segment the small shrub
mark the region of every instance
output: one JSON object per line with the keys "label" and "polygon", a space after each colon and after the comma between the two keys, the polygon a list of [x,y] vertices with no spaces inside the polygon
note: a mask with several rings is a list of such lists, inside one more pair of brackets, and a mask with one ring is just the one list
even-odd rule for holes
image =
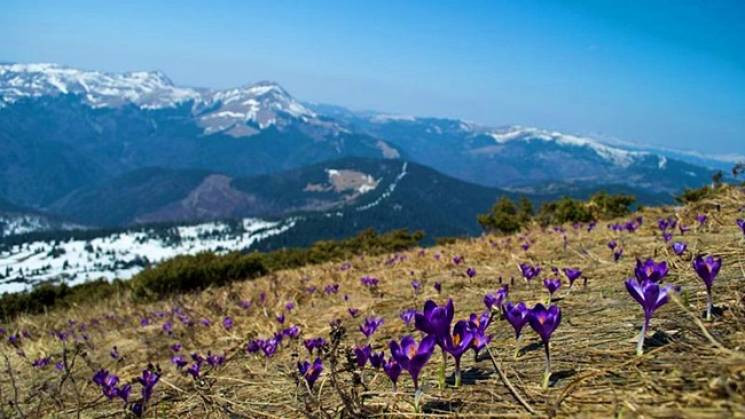
{"label": "small shrub", "polygon": [[498,200],[488,214],[482,214],[478,216],[478,222],[485,231],[506,234],[517,232],[531,219],[533,210],[530,201],[523,197],[520,201],[519,205],[515,205],[508,197],[503,197]]}

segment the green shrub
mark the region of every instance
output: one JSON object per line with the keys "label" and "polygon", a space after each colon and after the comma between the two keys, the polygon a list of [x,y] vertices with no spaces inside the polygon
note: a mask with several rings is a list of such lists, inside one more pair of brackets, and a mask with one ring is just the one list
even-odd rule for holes
{"label": "green shrub", "polygon": [[704,187],[691,189],[686,188],[680,195],[676,196],[676,200],[681,203],[686,204],[698,202],[713,195],[713,191],[711,187],[707,186],[702,186]]}
{"label": "green shrub", "polygon": [[127,289],[127,283],[120,281],[107,282],[104,278],[70,287],[66,283],[59,284],[43,283],[27,291],[16,293],[6,293],[0,296],[0,319],[8,320],[22,313],[34,314],[41,313],[54,307],[68,307],[81,303],[109,298]]}
{"label": "green shrub", "polygon": [[562,224],[568,222],[588,222],[594,220],[593,214],[586,203],[568,197],[564,197],[554,201],[545,203],[542,205],[537,217],[538,222],[542,225],[553,225]]}
{"label": "green shrub", "polygon": [[264,253],[257,252],[245,254],[234,252],[224,255],[218,255],[207,252],[194,255],[178,256],[141,272],[132,279],[133,296],[137,299],[152,300],[175,294],[196,291],[212,286],[219,286],[235,281],[255,278],[277,270],[298,268],[306,265],[344,259],[354,255],[365,254],[372,255],[403,250],[415,246],[423,237],[423,233],[419,232],[410,233],[405,230],[397,230],[381,235],[370,229],[361,232],[355,237],[345,240],[331,241],[320,241],[305,249],[285,249]]}
{"label": "green shrub", "polygon": [[479,215],[477,219],[482,228],[486,231],[507,234],[513,233],[519,231],[524,225],[530,221],[533,211],[531,202],[523,197],[517,206],[508,197],[502,197],[494,205],[489,213]]}

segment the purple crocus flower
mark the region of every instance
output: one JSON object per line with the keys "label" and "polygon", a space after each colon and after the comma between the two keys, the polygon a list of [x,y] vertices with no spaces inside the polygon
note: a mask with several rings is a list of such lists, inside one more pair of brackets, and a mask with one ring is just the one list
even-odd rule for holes
{"label": "purple crocus flower", "polygon": [[282,330],[282,335],[293,339],[298,337],[300,333],[300,329],[297,325],[293,325],[289,327]]}
{"label": "purple crocus flower", "polygon": [[617,242],[616,240],[612,240],[606,245],[613,251],[617,246]]}
{"label": "purple crocus flower", "polygon": [[493,293],[488,293],[485,295],[483,300],[487,310],[494,311],[501,310],[502,304],[508,295],[508,287],[506,284]]}
{"label": "purple crocus flower", "polygon": [[369,339],[375,332],[384,322],[383,318],[379,317],[367,317],[359,328],[362,333]]}
{"label": "purple crocus flower", "polygon": [[561,312],[558,306],[552,304],[548,309],[540,303],[534,306],[530,311],[528,318],[531,328],[539,334],[543,343],[546,357],[546,367],[543,384],[543,388],[547,388],[550,375],[550,348],[549,344],[551,335],[559,325],[561,320]]}
{"label": "purple crocus flower", "polygon": [[462,356],[471,346],[474,334],[468,322],[460,319],[454,326],[452,334],[446,335],[445,350],[455,358],[455,387],[459,387],[461,383],[460,361]]}
{"label": "purple crocus flower", "polygon": [[373,277],[369,276],[365,276],[360,279],[361,284],[369,288],[375,288],[378,286],[379,282],[378,278]]}
{"label": "purple crocus flower", "polygon": [[247,310],[252,306],[252,301],[248,300],[240,300],[238,304],[242,309]]}
{"label": "purple crocus flower", "polygon": [[347,309],[347,310],[349,314],[352,318],[356,318],[359,315],[360,311],[360,310],[356,308],[351,307]]}
{"label": "purple crocus flower", "polygon": [[211,325],[211,321],[210,320],[206,318],[202,318],[201,320],[200,318],[200,323],[205,327],[209,327]]}
{"label": "purple crocus flower", "polygon": [[504,318],[511,324],[515,331],[516,339],[519,339],[521,330],[526,323],[529,310],[523,302],[520,302],[514,306],[512,302],[508,302],[503,306]]}
{"label": "purple crocus flower", "polygon": [[539,265],[533,266],[527,263],[521,263],[519,266],[522,274],[526,281],[529,281],[536,277],[541,273],[541,269]]}
{"label": "purple crocus flower", "polygon": [[666,219],[663,218],[658,220],[658,227],[660,231],[666,231],[669,226],[669,223],[667,219]]}
{"label": "purple crocus flower", "polygon": [[480,315],[472,313],[469,318],[469,325],[473,333],[473,338],[471,342],[471,347],[477,356],[480,351],[488,344],[491,338],[485,333],[491,321],[492,312],[490,310],[486,310]]}
{"label": "purple crocus flower", "polygon": [[188,362],[185,359],[182,355],[176,355],[171,358],[171,363],[175,365],[178,369],[180,369],[186,366]]}
{"label": "purple crocus flower", "polygon": [[462,256],[456,256],[452,258],[452,260],[453,264],[458,265],[460,264],[464,261],[464,257]]}
{"label": "purple crocus flower", "polygon": [[523,250],[527,252],[528,251],[530,247],[530,243],[526,241],[527,242],[523,242],[520,246]]}
{"label": "purple crocus flower", "polygon": [[736,223],[743,233],[744,236],[745,234],[745,220],[743,219],[738,219],[737,218]]}
{"label": "purple crocus flower", "polygon": [[201,370],[201,363],[195,362],[187,368],[186,373],[192,376],[194,380],[195,379],[199,378]]}
{"label": "purple crocus flower", "polygon": [[309,352],[311,355],[313,351],[315,349],[316,349],[320,351],[327,343],[325,339],[321,337],[316,337],[318,338],[305,339],[303,343],[306,348]]}
{"label": "purple crocus flower", "polygon": [[664,233],[663,234],[663,239],[665,242],[669,242],[673,237],[672,233],[666,232]]}
{"label": "purple crocus flower", "polygon": [[631,296],[642,306],[644,313],[644,320],[637,347],[637,355],[642,355],[644,339],[650,321],[653,314],[658,308],[667,303],[669,298],[668,294],[673,289],[672,285],[661,286],[657,283],[647,278],[640,281],[635,278],[630,278],[625,281],[626,287]]}
{"label": "purple crocus flower", "polygon": [[331,284],[327,285],[324,289],[324,292],[328,295],[334,294],[338,293],[339,288],[339,284],[337,283],[335,284]]}
{"label": "purple crocus flower", "polygon": [[421,286],[421,282],[416,280],[412,280],[411,283],[411,285],[413,289],[415,294],[417,294],[420,292]]}
{"label": "purple crocus flower", "polygon": [[673,251],[676,255],[680,256],[685,252],[687,248],[687,244],[684,242],[677,241],[679,242],[674,242],[671,247]]}
{"label": "purple crocus flower", "polygon": [[285,320],[285,314],[283,313],[279,314],[281,315],[276,316],[277,323],[284,324]]}
{"label": "purple crocus flower", "polygon": [[116,360],[120,358],[120,355],[116,346],[113,346],[110,352],[110,357],[115,360]]}
{"label": "purple crocus flower", "polygon": [[323,363],[321,359],[317,357],[312,364],[308,361],[298,362],[298,370],[300,374],[306,381],[310,389],[312,389],[314,384],[320,376],[323,370]]}
{"label": "purple crocus flower", "polygon": [[666,262],[664,261],[658,263],[649,257],[645,262],[641,262],[641,260],[637,259],[634,273],[638,281],[641,282],[646,279],[656,282],[660,282],[667,275],[669,270]]}
{"label": "purple crocus flower", "polygon": [[503,313],[506,320],[511,324],[515,331],[516,339],[516,349],[514,355],[516,359],[519,352],[519,341],[522,328],[527,323],[528,319],[529,310],[523,302],[520,302],[514,306],[512,302],[508,302],[502,306]]}
{"label": "purple crocus flower", "polygon": [[172,322],[168,321],[167,321],[163,324],[162,329],[166,334],[172,334],[173,326]]}
{"label": "purple crocus flower", "polygon": [[404,323],[408,326],[410,326],[411,322],[415,319],[416,310],[412,308],[410,308],[402,311],[399,316]]}
{"label": "purple crocus flower", "polygon": [[371,347],[368,343],[368,345],[361,347],[355,347],[354,349],[355,359],[358,367],[363,368],[367,362],[371,355]]}
{"label": "purple crocus flower", "polygon": [[698,214],[696,217],[696,219],[699,223],[700,226],[702,226],[707,222],[708,218],[709,217],[705,214]]}
{"label": "purple crocus flower", "polygon": [[705,285],[707,293],[707,308],[706,319],[711,321],[711,313],[713,305],[712,292],[713,283],[720,270],[722,263],[722,258],[715,259],[712,255],[705,256],[699,255],[692,261],[692,266]]}
{"label": "purple crocus flower", "polygon": [[272,338],[265,341],[261,348],[266,358],[270,358],[275,354],[277,350],[279,345],[279,341],[275,338]]}
{"label": "purple crocus flower", "polygon": [[396,391],[397,381],[400,374],[402,370],[401,367],[395,359],[391,358],[383,365],[384,371],[391,381],[394,393]]}
{"label": "purple crocus flower", "polygon": [[475,268],[471,267],[469,267],[466,271],[466,275],[470,278],[472,278],[476,276],[476,272]]}
{"label": "purple crocus flower", "polygon": [[[434,335],[437,339],[437,343],[442,346],[446,337],[450,332],[450,326],[452,322],[454,314],[454,307],[452,299],[449,299],[445,306],[438,306],[434,301],[430,300],[426,301],[423,312],[415,314],[415,328],[429,335]],[[402,366],[405,370],[406,368],[402,363]]]}
{"label": "purple crocus flower", "polygon": [[434,283],[434,287],[438,294],[440,294],[442,290],[442,287],[441,282],[437,281],[435,282]]}
{"label": "purple crocus flower", "polygon": [[182,349],[182,345],[179,343],[175,343],[177,344],[173,344],[170,346],[170,350],[173,352],[178,352]]}
{"label": "purple crocus flower", "polygon": [[158,382],[160,378],[160,374],[158,370],[157,372],[150,364],[147,369],[143,370],[141,376],[136,379],[142,385],[142,389],[141,393],[143,398],[143,403],[146,404],[151,399],[154,387]]}
{"label": "purple crocus flower", "polygon": [[225,356],[223,355],[212,354],[211,352],[208,352],[208,355],[206,359],[207,363],[213,368],[221,365],[224,364],[225,360]]}
{"label": "purple crocus flower", "polygon": [[285,305],[285,309],[287,312],[291,312],[295,307],[295,303],[291,301],[288,301]]}
{"label": "purple crocus flower", "polygon": [[225,316],[223,320],[223,326],[227,331],[231,330],[234,324],[234,323],[233,319],[229,316]]}
{"label": "purple crocus flower", "polygon": [[613,252],[613,256],[614,262],[618,262],[622,256],[623,254],[623,250],[624,249],[620,248],[619,249]]}
{"label": "purple crocus flower", "polygon": [[384,365],[385,361],[384,356],[384,352],[380,352],[378,353],[371,353],[369,357],[370,364],[373,368],[378,369],[382,367]]}
{"label": "purple crocus flower", "polygon": [[46,367],[47,366],[51,363],[51,357],[44,357],[36,359],[32,363],[32,367],[41,369]]}
{"label": "purple crocus flower", "polygon": [[577,268],[564,268],[563,270],[564,274],[567,278],[570,284],[570,288],[572,287],[575,280],[579,278],[582,274],[581,270]]}
{"label": "purple crocus flower", "polygon": [[544,287],[548,290],[549,294],[548,304],[550,304],[552,296],[561,286],[561,280],[557,278],[548,278],[543,280]]}
{"label": "purple crocus flower", "polygon": [[409,372],[414,384],[415,389],[419,390],[418,377],[421,370],[428,361],[433,353],[436,340],[434,335],[426,336],[418,345],[412,336],[407,335],[402,338],[400,344],[393,339],[389,345],[392,356],[401,367],[403,369]]}

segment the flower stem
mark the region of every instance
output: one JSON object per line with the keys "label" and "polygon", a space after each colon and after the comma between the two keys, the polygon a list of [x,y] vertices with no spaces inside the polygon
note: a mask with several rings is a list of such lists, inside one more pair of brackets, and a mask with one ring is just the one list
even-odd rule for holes
{"label": "flower stem", "polygon": [[712,318],[712,314],[713,300],[712,296],[711,291],[707,291],[707,303],[706,320],[711,322]]}
{"label": "flower stem", "polygon": [[637,345],[636,352],[637,356],[639,356],[643,355],[643,351],[644,341],[649,322],[649,318],[645,317],[644,323],[643,323],[639,338],[638,344]]}
{"label": "flower stem", "polygon": [[520,350],[520,344],[519,346],[520,341],[520,337],[518,336],[516,339],[516,346],[514,354],[514,359],[518,359],[519,354]]}
{"label": "flower stem", "polygon": [[549,347],[549,343],[547,340],[545,343],[544,341],[544,346],[546,358],[546,369],[545,369],[543,381],[542,386],[544,389],[548,389],[549,380],[551,373],[550,351]]}
{"label": "flower stem", "polygon": [[440,390],[444,389],[445,385],[445,373],[447,362],[447,354],[443,348],[441,348],[442,356],[442,362],[440,366],[439,375],[439,381],[438,379]]}
{"label": "flower stem", "polygon": [[455,386],[456,388],[460,387],[461,383],[461,378],[460,359],[456,357],[455,362]]}

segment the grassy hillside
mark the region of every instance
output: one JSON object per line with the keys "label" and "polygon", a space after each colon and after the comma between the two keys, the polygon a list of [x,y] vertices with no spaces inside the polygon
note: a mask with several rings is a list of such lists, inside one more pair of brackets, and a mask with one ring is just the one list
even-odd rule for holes
{"label": "grassy hillside", "polygon": [[[745,238],[735,219],[745,218],[743,190],[728,187],[718,194],[686,207],[648,208],[618,223],[643,217],[643,224],[632,232],[618,232],[601,223],[589,232],[587,225],[542,229],[536,227],[515,236],[489,236],[426,249],[417,249],[379,256],[356,256],[346,261],[312,265],[152,303],[135,303],[127,291],[47,314],[21,317],[3,327],[0,409],[4,417],[124,416],[146,397],[145,417],[340,417],[385,415],[406,417],[421,414],[475,416],[578,416],[728,417],[745,415],[745,304],[742,283],[745,279]],[[414,387],[407,371],[402,372],[394,392],[384,371],[371,366],[357,367],[354,348],[367,343],[390,359],[389,341],[410,334],[419,342],[423,335],[398,317],[404,309],[421,311],[427,298],[441,304],[452,297],[455,310],[454,322],[484,310],[484,295],[508,284],[510,302],[524,301],[530,307],[548,297],[541,280],[555,276],[550,267],[582,269],[582,275],[570,290],[565,277],[552,302],[561,308],[562,319],[551,338],[551,377],[547,388],[543,388],[544,352],[538,335],[526,325],[518,345],[512,327],[496,313],[488,330],[493,339],[477,358],[470,349],[462,358],[463,383],[455,388],[453,358],[447,363],[445,388],[438,386],[439,348],[435,349],[419,378],[421,391],[415,404]],[[643,355],[635,355],[636,342],[643,319],[641,306],[628,294],[623,280],[634,275],[635,257],[668,262],[669,274],[662,282],[682,287],[653,316]],[[714,320],[705,321],[706,288],[691,267],[692,256],[707,252],[722,258],[722,268],[713,286]],[[658,219],[669,217],[691,229],[683,234],[676,226],[671,242],[685,241],[688,249],[677,257],[658,229]],[[298,373],[297,361],[312,361],[319,356],[324,369],[311,389]],[[257,339],[267,339],[284,330],[284,337],[271,357],[245,350]],[[375,316],[385,321],[368,339],[359,331],[364,319]],[[525,262],[542,266],[540,277],[524,281],[517,265]],[[328,344],[310,354],[302,341],[322,336]],[[101,368],[120,379],[115,383],[92,379]],[[185,371],[195,365],[193,352],[207,358],[196,375]],[[607,245],[612,239],[624,252],[617,262]],[[151,393],[140,391],[154,377],[148,368],[160,376]],[[126,402],[112,388],[123,390],[128,382],[132,387]],[[361,277],[378,278],[377,286],[363,286]],[[186,364],[181,370],[171,360],[180,354]],[[698,224],[697,215],[707,215],[706,223]]]}

